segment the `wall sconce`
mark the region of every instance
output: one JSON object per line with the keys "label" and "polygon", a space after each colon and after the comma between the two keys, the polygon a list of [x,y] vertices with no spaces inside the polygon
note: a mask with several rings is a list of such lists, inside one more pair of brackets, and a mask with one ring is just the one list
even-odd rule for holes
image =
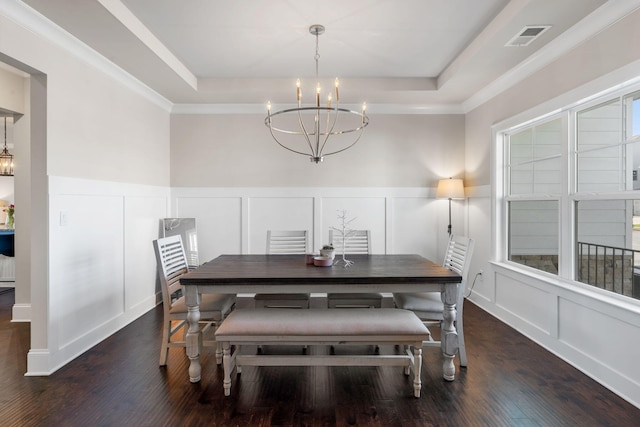
{"label": "wall sconce", "polygon": [[462,179],[456,179],[450,178],[448,179],[443,179],[439,180],[436,193],[436,197],[442,199],[448,199],[449,203],[449,217],[448,232],[450,236],[452,232],[451,217],[451,199],[464,199],[465,197],[463,181]]}

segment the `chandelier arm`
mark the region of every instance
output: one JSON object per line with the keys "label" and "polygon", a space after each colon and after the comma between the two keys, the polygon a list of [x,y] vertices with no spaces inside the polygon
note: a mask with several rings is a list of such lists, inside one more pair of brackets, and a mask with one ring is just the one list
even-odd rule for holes
{"label": "chandelier arm", "polygon": [[304,125],[304,121],[302,120],[301,111],[302,110],[298,109],[298,122],[302,132],[310,148],[312,154],[313,156],[314,152],[311,140],[310,141],[309,135]]}
{"label": "chandelier arm", "polygon": [[[271,114],[265,118],[265,125],[269,128],[271,119],[276,116],[294,112],[298,113],[306,111],[318,111],[327,110],[327,107],[302,107],[300,108],[292,108],[279,111]],[[355,128],[333,132],[332,135],[336,135],[358,131],[369,124],[369,118],[365,115],[362,125]],[[304,135],[303,133],[279,128],[277,126],[272,128],[278,132],[297,135]],[[351,110],[344,108],[339,108],[338,110],[343,113],[348,113],[362,117],[362,112]]]}
{"label": "chandelier arm", "polygon": [[364,127],[360,127],[361,131],[357,138],[356,138],[354,142],[353,142],[348,146],[342,149],[328,153],[324,154],[324,156],[326,156],[339,153],[348,149],[355,145],[361,138],[364,132]]}
{"label": "chandelier arm", "polygon": [[339,112],[340,111],[338,101],[336,104],[334,117],[333,122],[331,126],[331,128],[329,128],[329,123],[331,114],[331,110],[330,109],[327,113],[327,124],[325,133],[325,137],[321,148],[319,153],[322,153],[330,135],[333,133]]}
{"label": "chandelier arm", "polygon": [[320,157],[320,154],[322,150],[320,148],[320,120],[321,118],[320,111],[319,109],[315,112],[314,123],[314,128],[315,150],[312,150],[314,155],[314,157]]}
{"label": "chandelier arm", "polygon": [[309,153],[298,151],[290,148],[283,144],[278,140],[271,127],[272,126],[268,126],[271,134],[276,143],[286,150],[302,155],[309,156]]}
{"label": "chandelier arm", "polygon": [[[369,117],[359,112],[345,108],[341,108],[337,107],[301,107],[282,110],[268,115],[265,119],[265,124],[269,129],[272,137],[278,145],[294,153],[311,157],[312,161],[318,162],[317,158],[321,160],[323,155],[330,155],[339,153],[348,149],[355,145],[361,139],[364,129],[369,123]],[[314,133],[309,133],[306,128],[302,119],[302,113],[306,111],[314,112],[317,117],[323,109],[329,115],[334,112],[333,122],[330,128],[325,128],[325,133],[321,133],[318,127]],[[360,132],[356,139],[345,148],[325,154],[322,153],[329,136],[341,135],[353,132]],[[311,153],[305,152],[290,148],[280,141],[275,132],[292,135],[300,135],[304,136],[310,148]],[[299,124],[301,131],[295,131],[278,128],[272,124],[272,118],[278,115],[283,115],[289,113],[297,113]],[[355,115],[362,118],[362,125],[352,129],[335,131],[335,125],[337,122],[337,117],[339,113],[346,113]],[[319,152],[314,152],[311,140],[312,134],[315,139],[319,139],[322,134],[324,141]]]}

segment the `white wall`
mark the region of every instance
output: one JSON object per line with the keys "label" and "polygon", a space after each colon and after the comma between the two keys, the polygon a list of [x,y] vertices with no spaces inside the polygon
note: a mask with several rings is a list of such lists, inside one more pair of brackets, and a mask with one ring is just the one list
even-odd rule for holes
{"label": "white wall", "polygon": [[421,187],[433,187],[439,179],[447,177],[462,177],[464,161],[464,115],[392,115],[372,114],[367,128],[360,142],[345,152],[326,157],[322,164],[311,163],[307,157],[292,153],[282,148],[273,140],[264,124],[264,116],[239,114],[233,115],[205,114],[201,115],[173,114],[171,118],[171,187]]}
{"label": "white wall", "polygon": [[31,321],[31,347],[27,360],[27,375],[47,375],[136,318],[156,304],[155,263],[151,241],[158,236],[159,219],[169,215],[169,103],[147,89],[67,34],[32,14],[20,2],[1,2],[0,7],[0,59],[30,75],[19,90],[26,113],[16,124],[16,162],[21,161],[20,171],[16,170],[16,258],[16,303],[13,320]]}
{"label": "white wall", "polygon": [[[583,285],[559,280],[557,276],[534,273],[522,267],[502,262],[501,223],[498,216],[490,233],[480,224],[478,218],[494,217],[499,211],[501,199],[494,200],[492,196],[501,192],[492,176],[501,156],[489,129],[507,119],[511,126],[571,104],[640,75],[640,50],[628,48],[630,41],[640,37],[640,11],[636,11],[582,44],[570,52],[466,115],[466,179],[472,187],[483,188],[492,178],[490,194],[480,192],[482,196],[469,199],[469,235],[477,241],[476,246],[493,250],[475,251],[473,264],[486,273],[475,284],[471,298],[476,303],[634,404],[640,407],[640,376],[637,366],[640,343],[635,337],[640,336],[640,303],[636,300],[611,294]],[[562,238],[571,238],[571,231],[561,228]]]}
{"label": "white wall", "polygon": [[[16,73],[16,69],[11,69],[2,64],[0,67],[0,109],[11,112],[23,113],[25,111],[24,98],[24,94],[22,89],[23,83],[23,77]],[[0,61],[2,60],[2,56],[0,53]]]}
{"label": "white wall", "polygon": [[168,216],[169,192],[167,188],[142,185],[59,177],[49,177],[49,200],[50,209],[49,224],[51,244],[49,250],[49,325],[48,348],[29,352],[29,375],[38,375],[51,373],[78,355],[107,337],[155,306],[156,302],[156,266],[152,240],[158,238],[159,218]]}
{"label": "white wall", "polygon": [[[447,243],[448,205],[447,200],[436,200],[434,188],[326,188],[255,187],[251,188],[172,188],[172,203],[177,217],[195,217],[197,224],[200,262],[205,262],[222,254],[266,253],[266,230],[271,229],[307,229],[310,234],[309,250],[317,250],[328,241],[329,228],[342,225],[337,217],[338,210],[346,210],[348,217],[353,220],[350,228],[371,230],[372,253],[416,253],[440,263]],[[465,226],[464,215],[464,204],[456,201],[453,205],[452,214],[453,229],[463,234]]]}

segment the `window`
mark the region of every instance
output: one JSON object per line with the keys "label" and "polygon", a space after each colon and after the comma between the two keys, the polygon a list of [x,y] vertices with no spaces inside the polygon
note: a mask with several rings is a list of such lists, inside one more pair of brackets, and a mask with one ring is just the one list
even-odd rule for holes
{"label": "window", "polygon": [[510,221],[509,234],[509,260],[557,275],[558,271],[559,211],[557,201],[511,201],[509,205],[509,217]]}
{"label": "window", "polygon": [[[562,148],[564,143],[561,117],[535,125],[508,135],[508,216],[509,220],[508,241],[508,259],[512,261],[548,272],[558,274],[559,211],[558,200],[562,192],[563,173]],[[551,197],[557,199],[553,201],[545,200]]]}
{"label": "window", "polygon": [[640,93],[637,89],[606,95],[548,117],[503,131],[504,167],[502,174],[504,180],[502,210],[504,216],[505,256],[506,260],[622,295],[640,299],[640,137]]}

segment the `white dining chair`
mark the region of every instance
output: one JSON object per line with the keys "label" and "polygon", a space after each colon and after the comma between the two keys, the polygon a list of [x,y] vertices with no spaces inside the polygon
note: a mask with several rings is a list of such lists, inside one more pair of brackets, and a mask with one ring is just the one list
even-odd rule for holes
{"label": "white dining chair", "polygon": [[[458,287],[458,292],[456,300],[456,313],[455,324],[458,335],[460,366],[467,367],[467,359],[463,323],[463,309],[467,279],[474,247],[474,240],[467,237],[452,235],[449,240],[444,260],[443,265],[459,274],[463,278]],[[425,292],[423,293],[393,293],[394,303],[397,308],[413,311],[423,322],[427,327],[440,326],[443,320],[443,312],[444,306],[441,293],[437,292]],[[441,346],[441,342],[435,340],[431,336],[429,341],[425,342],[422,346]]]}
{"label": "white dining chair", "polygon": [[[182,288],[180,282],[180,278],[189,271],[186,255],[180,234],[153,240],[162,293],[164,318],[163,322],[159,364],[164,367],[167,363],[169,347],[186,347],[185,337],[188,326],[186,321],[188,312],[184,296],[180,295]],[[217,327],[231,311],[235,304],[236,296],[228,294],[210,294],[203,294],[200,305],[200,324],[203,337],[210,332],[213,333]],[[219,365],[222,360],[222,352],[220,346],[213,340],[203,340],[203,346],[216,346],[216,359]],[[172,336],[179,331],[183,331],[183,338],[172,340]]]}
{"label": "white dining chair", "polygon": [[[266,254],[297,254],[301,255],[301,263],[305,262],[304,256],[306,255],[308,243],[308,234],[307,230],[267,230],[267,237]],[[259,293],[254,296],[255,308],[298,308],[300,309],[309,308],[310,302],[310,294],[306,293],[266,294]]]}
{"label": "white dining chair", "polygon": [[[371,252],[371,234],[370,230],[351,230],[344,242],[344,246],[342,236],[335,235],[333,230],[329,230],[329,242],[333,244],[337,261],[343,253],[347,255],[356,255],[360,254],[369,255]],[[381,308],[383,296],[379,293],[328,293],[327,298],[328,308]]]}

